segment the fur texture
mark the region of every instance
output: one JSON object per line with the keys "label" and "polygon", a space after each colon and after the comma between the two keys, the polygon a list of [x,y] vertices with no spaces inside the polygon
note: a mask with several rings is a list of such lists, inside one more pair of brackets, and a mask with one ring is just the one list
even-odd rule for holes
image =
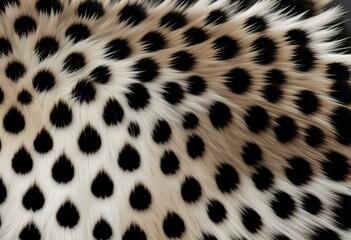
{"label": "fur texture", "polygon": [[329,42],[339,32],[337,25],[329,25],[341,15],[341,9],[334,8],[307,19],[300,16],[289,17],[286,12],[275,10],[272,1],[261,1],[248,9],[240,10],[236,1],[174,1],[168,0],[155,2],[126,0],[114,1],[0,0],[0,143],[0,240],[76,240],[105,239],[140,240],[147,239],[226,240],[241,239],[344,240],[351,239],[351,162],[350,55],[336,53],[341,42]]}

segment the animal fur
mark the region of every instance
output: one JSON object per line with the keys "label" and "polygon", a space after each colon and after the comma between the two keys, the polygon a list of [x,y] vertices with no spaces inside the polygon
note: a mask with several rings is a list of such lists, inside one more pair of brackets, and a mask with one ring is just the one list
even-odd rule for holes
{"label": "animal fur", "polygon": [[[131,0],[112,1],[0,0],[0,87],[2,95],[0,109],[0,200],[0,240],[90,240],[95,239],[150,240],[173,239],[198,240],[212,239],[225,240],[241,239],[344,240],[351,239],[351,124],[350,55],[335,52],[342,42],[330,41],[339,31],[338,25],[331,25],[342,13],[341,8],[333,8],[307,19],[301,15],[291,16],[283,10],[277,11],[272,1],[261,1],[248,9],[240,10],[236,1],[218,0],[200,0],[193,4],[178,4],[185,1],[168,0],[155,2]],[[74,23],[80,26],[68,30]]]}

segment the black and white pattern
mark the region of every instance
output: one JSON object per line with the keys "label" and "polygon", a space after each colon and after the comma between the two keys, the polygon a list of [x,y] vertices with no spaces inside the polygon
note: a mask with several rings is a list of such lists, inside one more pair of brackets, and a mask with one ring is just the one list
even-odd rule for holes
{"label": "black and white pattern", "polygon": [[351,239],[351,116],[350,55],[339,53],[340,42],[331,41],[338,33],[337,26],[331,24],[339,18],[342,9],[334,8],[308,18],[301,15],[292,16],[283,10],[278,11],[272,1],[264,0],[247,9],[241,7],[240,2],[228,0],[207,0],[191,1],[177,0],[151,1],[128,0],[114,1],[74,0],[70,1],[48,0],[0,0],[0,240],[108,240],[156,240],[160,239],[217,240],[269,239],[276,240],[344,240]]}

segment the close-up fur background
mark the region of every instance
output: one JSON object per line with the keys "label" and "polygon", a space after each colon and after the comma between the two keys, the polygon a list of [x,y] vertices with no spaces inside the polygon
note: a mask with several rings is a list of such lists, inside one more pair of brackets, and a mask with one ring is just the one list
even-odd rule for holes
{"label": "close-up fur background", "polygon": [[165,240],[169,239],[208,240],[351,240],[351,72],[349,2],[322,0],[118,0],[0,0],[0,240]]}

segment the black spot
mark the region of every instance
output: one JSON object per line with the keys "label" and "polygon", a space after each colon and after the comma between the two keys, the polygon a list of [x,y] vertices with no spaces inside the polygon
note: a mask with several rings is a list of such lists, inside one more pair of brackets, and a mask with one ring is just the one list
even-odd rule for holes
{"label": "black spot", "polygon": [[274,195],[274,199],[271,201],[271,205],[272,209],[277,216],[283,219],[287,219],[291,217],[294,213],[296,206],[295,207],[295,202],[290,195],[285,192],[281,191],[277,191]]}
{"label": "black spot", "polygon": [[184,129],[195,129],[199,124],[199,120],[197,116],[194,113],[188,112],[184,114],[182,122],[182,125]]}
{"label": "black spot", "polygon": [[69,73],[72,73],[78,71],[83,68],[86,64],[86,62],[85,57],[83,53],[75,52],[70,54],[65,58],[63,65],[63,70],[65,70]]}
{"label": "black spot", "polygon": [[187,150],[188,155],[193,159],[195,159],[203,156],[205,152],[205,144],[201,137],[197,135],[193,135],[189,137],[186,144]]}
{"label": "black spot", "polygon": [[339,142],[345,145],[347,145],[351,144],[351,129],[349,125],[351,121],[351,110],[345,107],[338,107],[338,108],[334,110],[332,115],[331,118],[332,124],[336,132],[335,134]]}
{"label": "black spot", "polygon": [[131,122],[128,127],[128,131],[130,135],[131,136],[135,138],[139,136],[140,134],[140,129],[139,125],[135,122]]}
{"label": "black spot", "polygon": [[305,134],[305,141],[309,146],[313,147],[317,147],[322,144],[324,143],[324,135],[323,131],[319,128],[315,126],[310,126],[306,129]]}
{"label": "black spot", "polygon": [[182,50],[183,51],[179,51],[171,55],[171,64],[170,62],[171,67],[179,71],[184,71],[184,72],[192,69],[196,63],[196,60],[194,56],[190,53]]}
{"label": "black spot", "polygon": [[250,131],[254,133],[259,133],[264,130],[269,126],[270,122],[270,118],[267,112],[263,107],[257,106],[253,106],[248,109],[244,118],[247,126]]}
{"label": "black spot", "polygon": [[215,58],[219,60],[225,60],[229,59],[233,57],[238,53],[240,48],[237,41],[232,38],[233,37],[227,36],[222,36],[213,41],[212,46],[212,48],[216,51]]}
{"label": "black spot", "polygon": [[210,106],[208,115],[211,122],[214,128],[215,127],[217,129],[221,129],[229,125],[233,118],[233,116],[231,112],[229,107],[225,104],[221,102],[215,102]]}
{"label": "black spot", "polygon": [[59,44],[58,43],[54,38],[50,37],[44,37],[38,42],[37,43],[35,48],[36,54],[37,54],[40,61],[41,61],[57,52],[59,48]]}
{"label": "black spot", "polygon": [[211,221],[217,224],[218,224],[224,221],[226,218],[227,213],[225,208],[222,203],[216,200],[211,200],[207,205],[207,213]]}
{"label": "black spot", "polygon": [[298,186],[300,185],[307,184],[311,179],[313,174],[311,166],[309,162],[308,161],[301,157],[294,157],[288,160],[289,166],[290,167],[285,168],[285,173],[287,177],[293,184]]}
{"label": "black spot", "polygon": [[341,240],[340,235],[339,237],[338,233],[337,233],[330,229],[326,228],[319,227],[315,229],[314,230],[313,234],[312,234],[310,239],[313,240]]}
{"label": "black spot", "polygon": [[17,134],[21,132],[25,127],[25,121],[24,117],[20,111],[17,108],[11,107],[4,117],[3,122],[3,126],[6,131],[13,134]]}
{"label": "black spot", "polygon": [[54,13],[56,14],[61,12],[63,7],[62,6],[61,2],[58,0],[38,0],[36,4],[36,9],[41,13],[48,14]]}
{"label": "black spot", "polygon": [[104,171],[100,171],[96,176],[93,181],[91,185],[91,191],[95,197],[96,196],[98,198],[102,198],[102,199],[110,197],[113,193],[114,187],[114,185],[110,177]]}
{"label": "black spot", "polygon": [[73,203],[68,200],[69,201],[67,201],[61,205],[57,212],[56,217],[56,219],[60,226],[66,228],[72,228],[77,225],[80,218],[79,213],[76,207]]}
{"label": "black spot", "polygon": [[190,28],[182,34],[185,42],[188,46],[195,45],[203,42],[207,40],[208,39],[208,35],[207,34],[203,29],[197,27],[194,27]]}
{"label": "black spot", "polygon": [[350,168],[349,161],[346,156],[340,153],[334,151],[330,151],[325,154],[325,156],[326,160],[321,163],[322,168],[325,175],[329,178],[335,181],[342,181],[346,180],[347,176],[350,172]]}
{"label": "black spot", "polygon": [[33,81],[33,86],[37,92],[38,91],[40,93],[46,91],[50,91],[55,85],[55,77],[51,71],[45,69],[40,71],[34,76]]}
{"label": "black spot", "polygon": [[216,25],[221,24],[227,21],[228,19],[227,14],[223,11],[219,9],[215,10],[212,10],[207,16],[205,20],[205,23],[208,24]]}
{"label": "black spot", "polygon": [[7,8],[14,5],[18,6],[20,4],[19,1],[20,0],[4,0],[0,2],[0,13],[1,15],[4,11],[5,13],[6,8]]}
{"label": "black spot", "polygon": [[122,10],[120,11],[119,16],[120,20],[123,22],[127,22],[127,24],[129,24],[133,26],[135,26],[142,22],[143,20],[147,18],[147,12],[142,5],[134,3],[132,3],[124,6]]}
{"label": "black spot", "polygon": [[32,17],[28,16],[22,16],[15,20],[14,27],[16,32],[20,37],[27,36],[30,34],[35,32],[37,28],[37,25],[35,21]]}
{"label": "black spot", "polygon": [[44,206],[45,200],[44,196],[40,189],[36,185],[32,185],[27,191],[23,197],[22,202],[23,206],[28,210],[30,210],[34,212],[41,209]]}
{"label": "black spot", "polygon": [[306,211],[314,215],[317,215],[322,209],[322,203],[319,198],[309,193],[307,194],[305,194],[302,199],[302,208]]}
{"label": "black spot", "polygon": [[[0,57],[6,56],[10,53],[12,52],[12,48],[11,44],[8,39],[6,39],[2,37],[0,37]],[[1,6],[0,7],[0,13],[1,11]],[[0,4],[1,5],[1,2]]]}
{"label": "black spot", "polygon": [[276,11],[284,9],[286,14],[287,12],[289,17],[300,15],[304,15],[302,16],[303,20],[318,14],[314,12],[313,3],[308,1],[284,0],[285,1],[280,1],[276,2],[275,8],[274,10]]}
{"label": "black spot", "polygon": [[21,62],[17,61],[13,61],[8,64],[5,71],[8,78],[14,82],[16,82],[21,78],[22,78],[25,73],[26,73],[26,69],[24,65]]}
{"label": "black spot", "polygon": [[320,105],[319,99],[317,97],[314,92],[307,90],[303,90],[305,91],[301,91],[297,96],[296,104],[301,112],[305,114],[311,114],[317,111]]}
{"label": "black spot", "polygon": [[255,186],[258,190],[263,191],[268,190],[273,184],[274,180],[274,176],[270,170],[268,168],[264,167],[260,167],[256,169],[256,171],[252,176],[252,181],[254,182]]}
{"label": "black spot", "polygon": [[110,98],[106,103],[104,107],[103,114],[103,118],[105,122],[108,126],[115,125],[116,125],[122,121],[124,117],[124,111],[122,107],[116,99],[114,99]]}
{"label": "black spot", "polygon": [[291,239],[286,236],[282,234],[275,234],[277,235],[273,235],[275,236],[271,239],[276,240],[289,240]]}
{"label": "black spot", "polygon": [[283,93],[279,87],[275,85],[268,85],[264,87],[262,91],[263,93],[263,97],[268,101],[272,103],[275,103],[279,101],[282,97]]}
{"label": "black spot", "polygon": [[219,240],[213,235],[208,233],[204,233],[202,236],[201,240]]}
{"label": "black spot", "polygon": [[129,202],[131,206],[134,210],[141,211],[147,210],[150,206],[152,202],[152,198],[150,193],[148,189],[143,185],[141,184],[137,184],[134,188],[130,194],[129,198]]}
{"label": "black spot", "polygon": [[201,197],[202,191],[200,183],[193,177],[186,177],[181,187],[181,195],[184,201],[188,203],[192,203],[195,202]]}
{"label": "black spot", "polygon": [[170,238],[178,238],[182,237],[182,236],[186,229],[185,230],[185,225],[183,220],[182,219],[177,213],[173,212],[168,212],[166,216],[163,221],[163,230],[167,237]]}
{"label": "black spot", "polygon": [[7,197],[7,191],[4,183],[2,179],[0,177],[0,204],[4,203]]}
{"label": "black spot", "polygon": [[72,121],[72,111],[66,103],[62,101],[59,101],[53,108],[50,113],[50,120],[53,126],[54,126],[57,128],[63,128],[69,126]]}
{"label": "black spot", "polygon": [[333,210],[334,214],[334,218],[338,227],[341,229],[346,231],[351,229],[351,214],[350,216],[351,208],[351,196],[350,196],[343,194],[339,194],[336,207]]}
{"label": "black spot", "polygon": [[96,19],[102,17],[104,14],[104,9],[101,3],[96,1],[91,0],[87,0],[79,4],[77,11],[78,15],[81,17],[90,18],[94,18]]}
{"label": "black spot", "polygon": [[152,137],[155,143],[159,144],[163,144],[167,142],[171,137],[172,131],[170,125],[164,120],[158,120],[155,124],[152,133]]}
{"label": "black spot", "polygon": [[[32,101],[32,96],[27,90],[23,90],[18,94],[17,99],[21,104],[26,105],[30,104]],[[0,104],[1,102],[1,96],[0,97]],[[1,92],[0,94],[1,95]]]}
{"label": "black spot", "polygon": [[217,172],[215,176],[215,178],[217,186],[221,192],[226,193],[230,193],[236,189],[237,189],[238,185],[240,181],[239,176],[237,172],[234,167],[226,163],[221,163],[217,168]]}
{"label": "black spot", "polygon": [[21,147],[14,155],[12,159],[12,167],[15,172],[19,174],[24,174],[29,173],[32,169],[33,165],[33,161],[31,156],[29,152],[23,147]]}
{"label": "black spot", "polygon": [[66,30],[65,35],[65,36],[73,40],[74,43],[84,40],[90,37],[91,33],[89,28],[85,25],[81,23],[77,23],[72,25]]}
{"label": "black spot", "polygon": [[169,12],[161,18],[160,22],[160,26],[163,26],[171,30],[175,30],[184,27],[187,23],[187,19],[185,15],[179,12]]}
{"label": "black spot", "polygon": [[162,94],[164,99],[169,103],[174,105],[180,103],[181,101],[184,97],[184,92],[182,88],[178,83],[172,82],[167,82],[163,87],[164,91]]}
{"label": "black spot", "polygon": [[132,51],[131,47],[129,45],[128,41],[124,39],[115,39],[111,41],[106,45],[106,51],[105,53],[109,59],[120,60],[127,58],[131,53]]}
{"label": "black spot", "polygon": [[350,82],[348,81],[337,81],[333,83],[330,94],[334,99],[344,104],[350,104],[351,102],[351,89]]}
{"label": "black spot", "polygon": [[81,104],[85,103],[89,103],[93,101],[94,101],[96,94],[96,90],[95,86],[91,81],[85,80],[80,80],[75,86],[72,91],[72,96],[75,100],[80,102]]}
{"label": "black spot", "polygon": [[291,44],[294,45],[306,45],[309,43],[309,39],[307,34],[306,31],[305,31],[301,29],[292,29],[287,32],[285,36],[287,41]]}
{"label": "black spot", "polygon": [[159,66],[157,62],[151,58],[145,58],[138,60],[133,66],[133,71],[137,72],[136,73],[136,78],[141,81],[144,82],[149,82],[155,80],[159,74]]}
{"label": "black spot", "polygon": [[347,81],[350,79],[351,75],[349,68],[345,65],[341,63],[335,62],[336,63],[331,63],[327,65],[327,69],[326,72],[328,77],[334,80],[339,81]]}
{"label": "black spot", "polygon": [[22,240],[39,240],[41,239],[41,235],[37,227],[34,223],[29,223],[22,229],[19,235],[19,239]]}
{"label": "black spot", "polygon": [[256,144],[251,142],[248,142],[242,149],[241,155],[245,163],[249,165],[253,165],[256,164],[262,160],[262,151],[260,147]]}
{"label": "black spot", "polygon": [[312,50],[308,48],[303,46],[300,46],[295,49],[293,54],[292,61],[295,63],[297,71],[306,72],[314,68],[316,61],[315,55],[312,51]]}
{"label": "black spot", "polygon": [[85,127],[80,134],[78,140],[78,144],[81,151],[86,154],[92,154],[97,152],[100,148],[102,144],[100,134],[91,126],[89,125]]}
{"label": "black spot", "polygon": [[0,87],[0,104],[2,104],[4,100],[4,93],[2,89]]}
{"label": "black spot", "polygon": [[246,207],[242,210],[241,215],[241,219],[243,224],[246,228],[246,229],[252,233],[257,233],[261,228],[263,224],[262,225],[262,220],[260,215],[253,209],[248,207]]}
{"label": "black spot", "polygon": [[59,183],[67,183],[71,181],[73,179],[74,175],[74,168],[71,162],[65,155],[61,155],[57,161],[54,164],[52,168],[51,174],[54,180]]}
{"label": "black spot", "polygon": [[95,68],[94,68],[92,72],[90,74],[91,79],[96,83],[100,84],[104,84],[108,82],[110,80],[111,76],[111,72],[109,68],[110,67],[104,66],[99,66]]}
{"label": "black spot", "polygon": [[160,163],[160,167],[162,171],[165,175],[169,175],[174,174],[178,171],[180,163],[179,164],[179,160],[175,153],[172,151],[166,151],[161,158]]}
{"label": "black spot", "polygon": [[297,136],[298,132],[298,127],[295,123],[293,119],[287,116],[282,116],[276,119],[276,124],[273,129],[277,140],[283,143],[285,143],[291,141]]}
{"label": "black spot", "polygon": [[249,32],[254,33],[262,32],[266,30],[268,26],[267,27],[267,23],[263,17],[257,16],[252,16],[247,19],[244,24],[244,27],[248,29]]}
{"label": "black spot", "polygon": [[129,92],[127,93],[125,93],[125,95],[128,101],[129,106],[133,109],[135,110],[139,110],[145,108],[149,103],[150,99],[150,95],[147,89],[144,85],[138,83],[134,83],[128,86]]}
{"label": "black spot", "polygon": [[239,68],[235,68],[231,70],[224,76],[225,80],[225,86],[232,92],[238,94],[242,94],[246,92],[249,88],[251,84],[252,79],[249,73],[245,69]]}
{"label": "black spot", "polygon": [[140,160],[140,156],[137,150],[132,146],[128,144],[126,144],[123,148],[119,154],[118,161],[119,166],[122,170],[131,172],[139,168],[141,159]]}
{"label": "black spot", "polygon": [[144,46],[144,50],[149,52],[153,52],[159,50],[160,50],[166,47],[166,39],[160,32],[152,31],[153,32],[149,32],[142,37],[141,42]]}
{"label": "black spot", "polygon": [[188,84],[188,89],[187,87],[188,92],[194,95],[200,95],[206,90],[207,86],[206,82],[203,77],[197,75],[193,75],[186,79],[186,80]]}
{"label": "black spot", "polygon": [[107,223],[104,219],[100,219],[95,225],[93,231],[93,235],[95,239],[100,240],[107,240],[111,238],[112,234],[112,229],[108,222]]}
{"label": "black spot", "polygon": [[278,69],[270,69],[265,75],[265,80],[269,83],[275,85],[281,85],[285,83],[286,81],[286,77],[283,71],[282,71]]}
{"label": "black spot", "polygon": [[37,135],[34,141],[34,148],[37,152],[41,154],[48,153],[53,147],[53,140],[51,136],[47,130],[46,129],[42,129]]}
{"label": "black spot", "polygon": [[122,240],[147,240],[147,237],[143,229],[141,229],[138,225],[134,224],[131,224],[127,230],[124,233],[122,237]]}
{"label": "black spot", "polygon": [[252,49],[256,52],[256,56],[253,60],[258,64],[260,64],[265,65],[271,63],[276,59],[277,53],[277,47],[275,42],[269,38],[267,37],[260,37],[252,43]]}

